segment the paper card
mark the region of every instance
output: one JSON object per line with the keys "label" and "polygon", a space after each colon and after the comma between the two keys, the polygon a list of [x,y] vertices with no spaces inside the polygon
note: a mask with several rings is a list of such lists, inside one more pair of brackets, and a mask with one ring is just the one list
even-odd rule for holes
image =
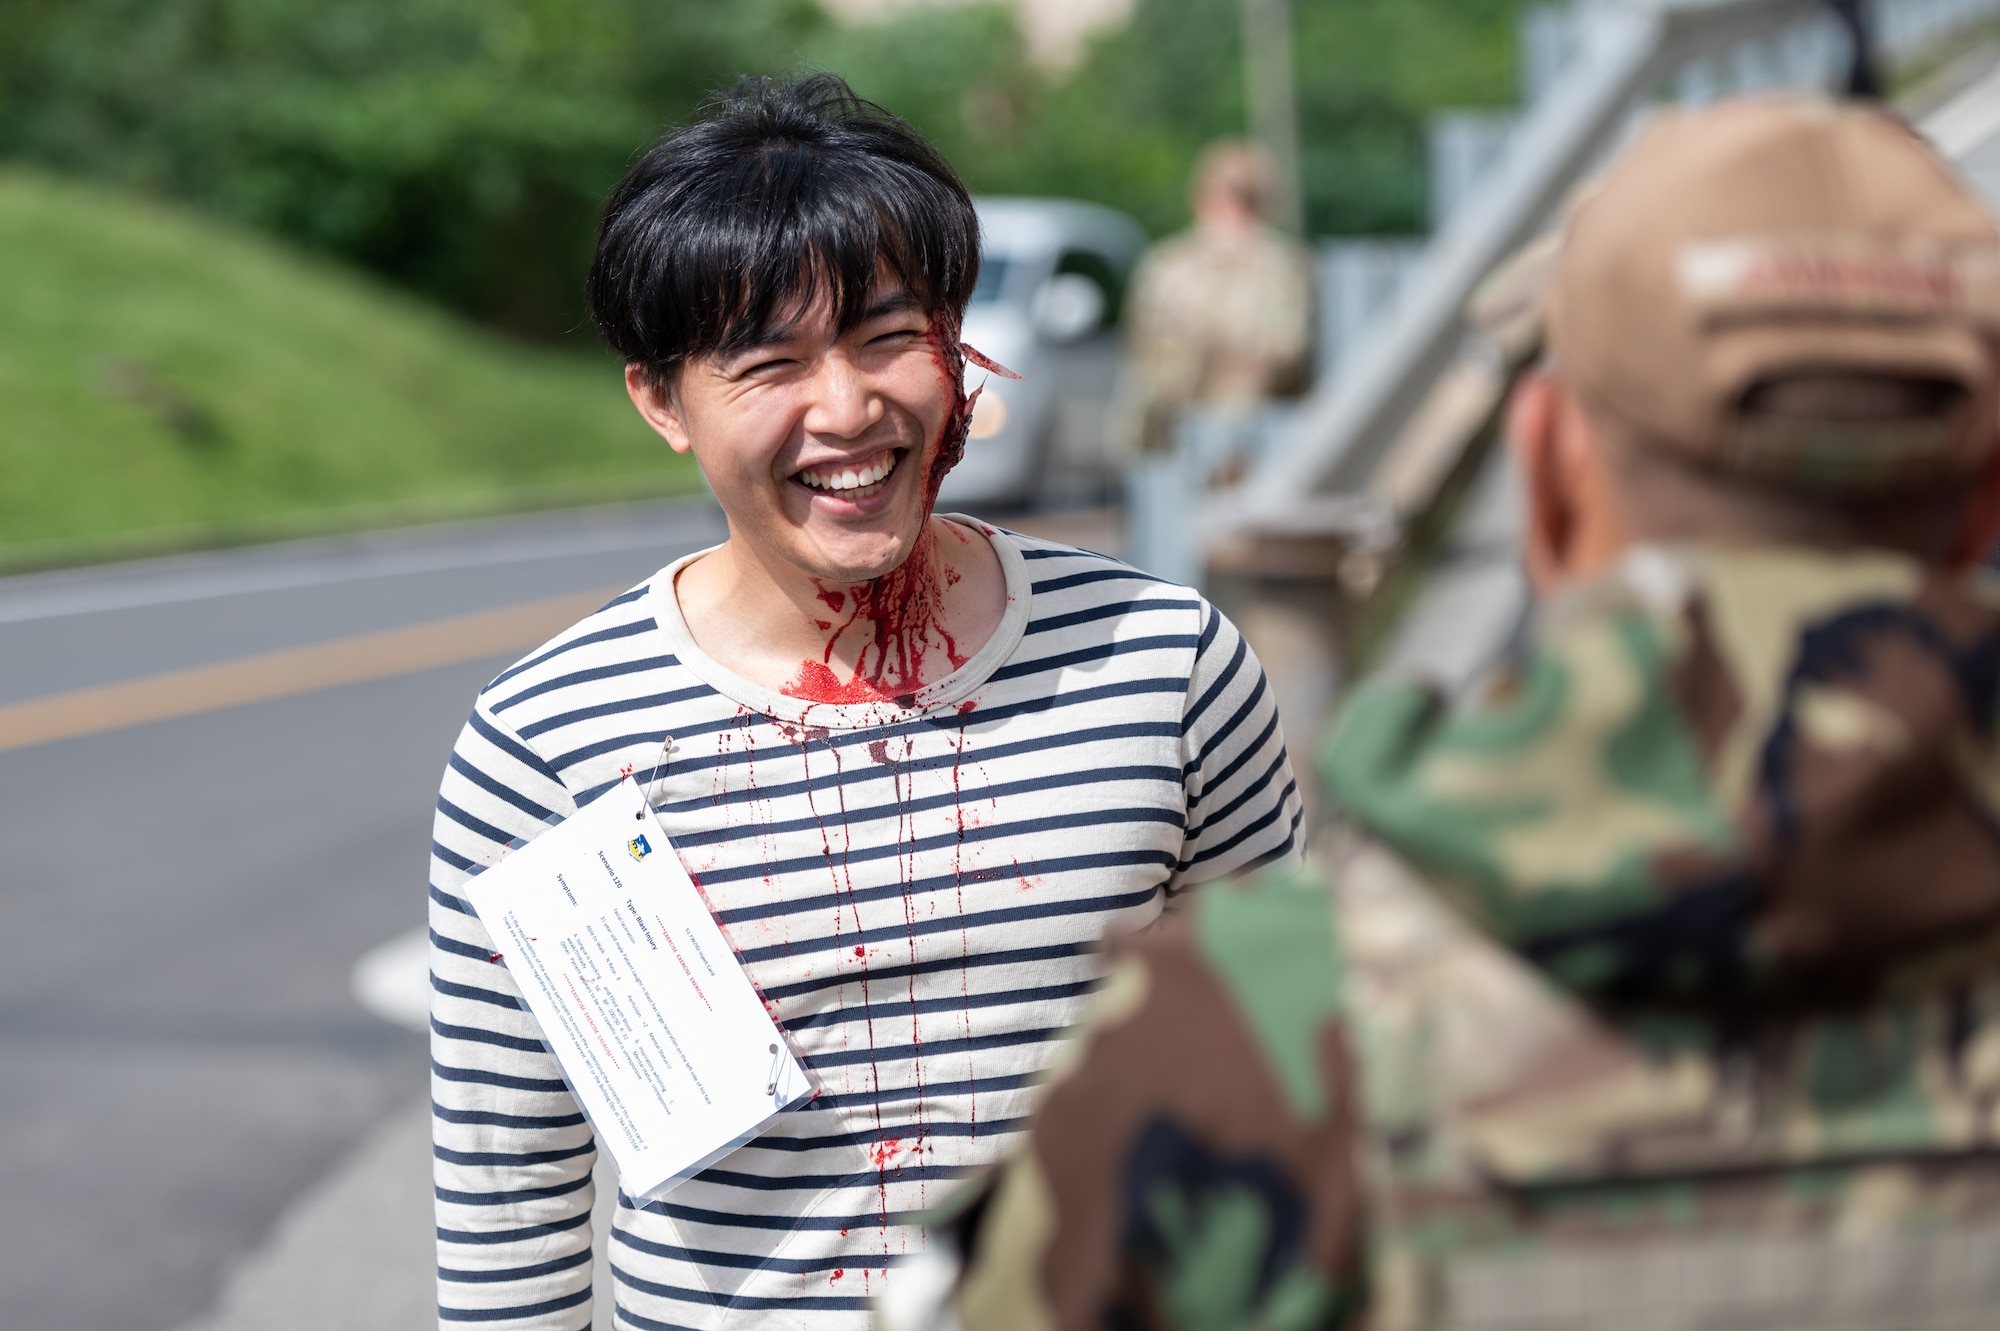
{"label": "paper card", "polygon": [[609,1150],[627,1195],[657,1197],[755,1135],[774,1115],[814,1094],[808,1078],[744,972],[634,782],[630,779],[468,882],[463,893],[486,926],[602,1146]]}

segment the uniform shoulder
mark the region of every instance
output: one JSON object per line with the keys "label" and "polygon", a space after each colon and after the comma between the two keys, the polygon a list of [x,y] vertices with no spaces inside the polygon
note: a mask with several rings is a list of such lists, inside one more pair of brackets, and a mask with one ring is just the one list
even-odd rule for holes
{"label": "uniform shoulder", "polygon": [[1296,236],[1276,231],[1266,233],[1279,252],[1285,255],[1290,263],[1299,267],[1310,269],[1315,264],[1315,256],[1311,247]]}
{"label": "uniform shoulder", "polygon": [[1054,1306],[1102,1308],[1108,1322],[1136,1327],[1207,1325],[1348,1327],[1360,1304],[1363,1250],[1355,1085],[1345,1032],[1335,1002],[1329,895],[1297,876],[1211,890],[1194,913],[1115,945],[1109,975],[1067,1057],[1050,1080],[1025,1141],[1004,1167],[956,1204],[942,1228],[965,1260],[953,1310],[967,1331],[1020,1325],[1024,1316],[1055,1325]]}
{"label": "uniform shoulder", "polygon": [[1225,977],[1232,991],[1254,1011],[1299,1006],[1330,1016],[1339,986],[1339,949],[1335,933],[1332,895],[1322,875],[1313,867],[1294,865],[1252,874],[1198,893],[1191,906],[1191,934],[1207,964]]}
{"label": "uniform shoulder", "polygon": [[1196,231],[1189,229],[1169,235],[1155,242],[1141,258],[1140,275],[1156,275],[1170,270],[1193,259],[1198,262],[1204,248],[1203,237]]}
{"label": "uniform shoulder", "polygon": [[1286,1088],[1304,1104],[1317,1104],[1317,1032],[1340,1018],[1342,969],[1332,892],[1314,868],[1294,866],[1244,876],[1197,892],[1182,918],[1111,946],[1114,956],[1125,952],[1166,971],[1194,970],[1206,974],[1226,998]]}

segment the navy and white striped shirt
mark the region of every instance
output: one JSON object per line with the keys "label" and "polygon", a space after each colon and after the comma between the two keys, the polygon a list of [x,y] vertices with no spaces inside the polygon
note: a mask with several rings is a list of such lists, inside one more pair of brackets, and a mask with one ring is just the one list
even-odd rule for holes
{"label": "navy and white striped shirt", "polygon": [[969,662],[904,705],[819,705],[756,687],[697,649],[673,598],[674,564],[496,678],[481,694],[442,780],[432,860],[433,1082],[442,1323],[579,1328],[590,1324],[591,1135],[483,928],[457,894],[468,876],[633,773],[650,786],[664,735],[674,741],[654,796],[660,819],[750,975],[824,1088],[821,1096],[665,1198],[638,1208],[621,1197],[610,1249],[622,1328],[715,1328],[724,1324],[861,1330],[890,1265],[923,1242],[908,1216],[943,1199],[955,1178],[1002,1155],[1031,1107],[1032,1088],[1101,972],[1091,946],[1107,931],[1141,928],[1184,886],[1296,853],[1301,808],[1263,671],[1234,627],[1196,595],[1103,557],[975,524],[987,531],[1004,569],[1010,602],[998,631]]}

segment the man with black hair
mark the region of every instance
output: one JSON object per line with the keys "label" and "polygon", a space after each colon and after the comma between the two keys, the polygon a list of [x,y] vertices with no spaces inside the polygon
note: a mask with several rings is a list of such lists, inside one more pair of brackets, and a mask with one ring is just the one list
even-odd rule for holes
{"label": "man with black hair", "polygon": [[820,1097],[658,1202],[620,1200],[611,1246],[622,1328],[816,1324],[861,1328],[895,1261],[924,1243],[909,1219],[965,1171],[998,1158],[1027,1113],[1031,1089],[1100,973],[1093,947],[1106,932],[1141,929],[1192,883],[1295,854],[1300,807],[1262,671],[1233,627],[1196,595],[1102,557],[931,511],[940,480],[964,448],[971,396],[958,331],[979,264],[977,222],[965,189],[942,157],[909,128],[826,75],[786,85],[750,80],[640,158],[610,200],[588,289],[597,325],[625,359],[632,402],[673,449],[693,453],[730,522],[729,540],[664,569],[502,674],[484,690],[452,756],[438,804],[432,875],[434,1100],[442,1321],[513,1327],[589,1326],[592,1138],[490,938],[458,894],[468,876],[633,774],[772,1012],[823,1086]]}

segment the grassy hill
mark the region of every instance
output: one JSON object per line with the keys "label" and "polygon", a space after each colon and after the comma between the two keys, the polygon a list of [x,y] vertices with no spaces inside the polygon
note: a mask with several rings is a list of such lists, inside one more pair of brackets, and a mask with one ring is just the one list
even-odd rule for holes
{"label": "grassy hill", "polygon": [[518,347],[356,274],[163,204],[11,168],[0,172],[0,565],[18,566],[473,513],[699,490],[699,476],[641,424],[626,400],[617,366],[605,356]]}

